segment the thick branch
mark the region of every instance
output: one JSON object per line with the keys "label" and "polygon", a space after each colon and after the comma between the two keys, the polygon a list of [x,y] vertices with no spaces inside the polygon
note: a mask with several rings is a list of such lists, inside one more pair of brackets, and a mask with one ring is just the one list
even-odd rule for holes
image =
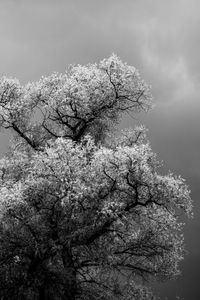
{"label": "thick branch", "polygon": [[14,130],[15,131],[20,135],[18,136],[21,136],[34,150],[38,150],[37,147],[37,145],[24,134],[14,122],[13,122],[11,126]]}

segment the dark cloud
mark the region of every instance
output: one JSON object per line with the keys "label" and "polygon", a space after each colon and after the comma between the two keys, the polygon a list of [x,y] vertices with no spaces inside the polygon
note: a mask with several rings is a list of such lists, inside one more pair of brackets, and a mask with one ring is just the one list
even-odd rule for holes
{"label": "dark cloud", "polygon": [[[196,0],[128,0],[124,1],[116,0],[101,1],[97,0],[33,0],[8,0],[0,2],[0,75],[6,75],[19,78],[23,83],[37,79],[54,71],[64,72],[68,64],[95,62],[115,52],[125,61],[139,69],[143,78],[153,86],[153,93],[155,97],[156,108],[147,115],[137,116],[149,129],[149,136],[153,149],[165,163],[165,170],[171,169],[172,171],[185,177],[191,188],[195,207],[195,217],[186,228],[186,242],[189,253],[182,265],[183,275],[177,282],[158,286],[162,295],[168,295],[170,300],[177,294],[184,295],[184,300],[199,300],[200,287],[197,279],[200,275],[199,265],[200,255],[200,242],[198,236],[200,225],[199,217],[200,213],[199,197],[200,165],[199,155],[200,151],[200,123],[199,119],[200,105],[199,97],[200,93],[200,2]],[[4,134],[1,138],[0,152],[5,152],[8,138]],[[136,123],[134,118],[124,118],[122,124],[132,126]]]}

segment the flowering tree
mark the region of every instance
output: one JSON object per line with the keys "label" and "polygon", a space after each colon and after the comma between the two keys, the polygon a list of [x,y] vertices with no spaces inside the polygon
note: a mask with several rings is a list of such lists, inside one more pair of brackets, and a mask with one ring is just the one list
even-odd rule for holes
{"label": "flowering tree", "polygon": [[178,266],[184,252],[182,225],[177,218],[177,212],[181,210],[190,216],[192,207],[188,189],[181,177],[175,177],[170,173],[162,177],[158,172],[159,164],[147,141],[144,127],[138,127],[131,131],[125,131],[121,137],[110,139],[110,132],[124,112],[139,112],[150,108],[152,99],[150,89],[140,77],[136,69],[124,64],[117,56],[113,55],[97,64],[71,66],[64,75],[55,73],[48,77],[42,77],[40,81],[22,86],[17,80],[4,78],[0,79],[0,127],[11,130],[14,136],[13,144],[5,157],[0,160],[1,179],[0,186],[0,299],[66,299],[71,300],[154,299],[151,293],[142,286],[143,280],[166,279],[176,276],[179,272]]}

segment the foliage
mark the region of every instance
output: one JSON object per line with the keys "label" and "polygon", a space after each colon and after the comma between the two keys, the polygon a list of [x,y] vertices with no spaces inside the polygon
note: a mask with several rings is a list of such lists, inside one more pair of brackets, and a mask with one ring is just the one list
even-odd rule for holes
{"label": "foliage", "polygon": [[75,299],[80,300],[143,299],[156,299],[143,285],[144,281],[171,279],[179,274],[179,262],[183,259],[184,249],[182,230],[182,224],[178,219],[177,211],[184,211],[189,217],[193,211],[189,191],[183,179],[170,173],[165,176],[158,175],[160,165],[151,149],[146,137],[146,130],[142,127],[138,127],[131,131],[125,131],[122,136],[113,140],[109,138],[109,133],[124,112],[132,112],[147,111],[151,106],[152,99],[150,89],[140,77],[136,69],[123,63],[115,54],[99,63],[85,66],[70,66],[64,75],[55,73],[36,82],[21,86],[17,80],[4,78],[0,79],[0,105],[1,127],[11,130],[14,136],[14,142],[7,155],[0,162],[1,175],[0,222],[0,296],[4,299]]}

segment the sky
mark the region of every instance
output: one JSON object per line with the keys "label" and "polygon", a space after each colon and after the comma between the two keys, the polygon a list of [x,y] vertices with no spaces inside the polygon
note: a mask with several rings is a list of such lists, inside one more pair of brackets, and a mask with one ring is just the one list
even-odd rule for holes
{"label": "sky", "polygon": [[[164,168],[184,177],[191,190],[191,195],[194,201],[194,220],[186,220],[185,233],[186,248],[188,252],[181,266],[182,275],[177,281],[156,285],[156,290],[162,297],[167,296],[172,300],[178,295],[182,296],[186,300],[199,300],[200,296],[200,241],[199,237],[200,227],[200,205],[199,201],[200,187],[200,71],[200,0],[100,0],[0,0],[0,76],[17,77],[23,85],[28,82],[37,80],[43,75],[50,75],[53,71],[64,72],[69,64],[84,64],[96,62],[115,53],[125,62],[136,67],[145,81],[152,85],[152,91],[154,98],[155,108],[147,114],[138,115],[133,118],[124,117],[120,126],[134,127],[136,122],[143,123],[149,130],[148,134],[152,148],[164,163]],[[0,154],[6,153],[9,137],[5,132],[0,134]]]}

